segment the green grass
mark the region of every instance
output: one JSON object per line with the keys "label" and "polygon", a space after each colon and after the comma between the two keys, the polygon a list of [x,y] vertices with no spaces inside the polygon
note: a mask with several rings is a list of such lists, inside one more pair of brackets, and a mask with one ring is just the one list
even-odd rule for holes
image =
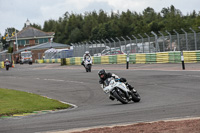
{"label": "green grass", "polygon": [[51,99],[34,94],[20,91],[15,90],[5,89],[0,88],[0,117],[3,116],[11,116],[14,114],[31,113],[34,111],[48,110],[65,109],[70,107],[70,105],[62,103],[56,100],[52,99]]}

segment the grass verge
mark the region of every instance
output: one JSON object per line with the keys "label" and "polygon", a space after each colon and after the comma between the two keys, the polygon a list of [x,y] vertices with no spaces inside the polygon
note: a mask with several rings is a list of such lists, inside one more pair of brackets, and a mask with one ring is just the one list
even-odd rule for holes
{"label": "grass verge", "polygon": [[56,100],[47,98],[39,95],[25,92],[14,90],[0,88],[0,117],[3,116],[11,116],[14,114],[31,113],[34,111],[48,110],[65,109],[70,107],[70,105],[62,103]]}

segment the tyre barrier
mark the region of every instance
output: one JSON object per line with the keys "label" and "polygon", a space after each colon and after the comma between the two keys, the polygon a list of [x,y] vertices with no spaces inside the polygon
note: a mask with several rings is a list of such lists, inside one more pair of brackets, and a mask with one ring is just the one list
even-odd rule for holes
{"label": "tyre barrier", "polygon": [[4,61],[0,62],[0,68],[4,68],[4,62],[2,62]]}
{"label": "tyre barrier", "polygon": [[[129,63],[132,64],[142,64],[161,63],[181,63],[181,52],[179,51],[176,51],[172,52],[167,52],[149,53],[145,53],[137,54],[139,53],[129,55]],[[93,64],[126,64],[126,60],[127,56],[126,54],[119,54],[121,55],[116,55],[100,56],[96,56],[92,57],[93,61]],[[200,62],[200,51],[183,51],[184,61],[186,63],[195,63]],[[70,58],[66,58],[66,65],[81,65],[82,59],[82,57],[74,57]],[[36,63],[61,63],[61,59],[45,59],[43,60],[36,60]]]}

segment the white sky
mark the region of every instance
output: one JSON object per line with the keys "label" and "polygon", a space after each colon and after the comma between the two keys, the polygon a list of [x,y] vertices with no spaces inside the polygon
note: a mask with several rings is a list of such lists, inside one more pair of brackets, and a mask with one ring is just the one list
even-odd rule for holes
{"label": "white sky", "polygon": [[108,13],[112,11],[127,11],[128,8],[131,11],[141,12],[148,7],[152,7],[156,12],[160,12],[164,7],[166,8],[174,5],[176,9],[178,9],[185,15],[192,12],[194,10],[198,13],[200,10],[200,0],[0,0],[0,33],[4,36],[5,29],[9,27],[13,27],[19,30],[22,29],[27,19],[29,19],[31,23],[35,23],[43,26],[45,20],[53,19],[56,20],[63,15],[66,11],[76,13],[91,12],[95,10],[98,12],[101,8]]}

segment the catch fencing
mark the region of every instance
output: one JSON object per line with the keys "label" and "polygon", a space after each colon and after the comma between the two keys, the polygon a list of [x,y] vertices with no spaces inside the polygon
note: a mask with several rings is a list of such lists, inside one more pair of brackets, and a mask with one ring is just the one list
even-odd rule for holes
{"label": "catch fencing", "polygon": [[4,68],[4,62],[7,58],[11,63],[12,61],[12,54],[10,53],[0,53],[0,68]]}
{"label": "catch fencing", "polygon": [[124,54],[128,54],[128,53],[132,54],[137,53],[155,53],[159,52],[180,51],[193,51],[200,50],[200,33],[199,33],[193,32],[195,33],[190,33],[171,35],[169,32],[169,36],[164,36],[161,32],[159,36],[155,34],[154,35],[156,36],[151,37],[145,33],[146,38],[140,35],[140,38],[136,38],[133,34],[131,38],[129,36],[118,38],[113,39],[113,38],[103,40],[99,40],[82,43],[74,43],[73,46],[74,53],[74,57],[81,57],[86,52],[84,51],[89,51],[92,56],[111,55]]}
{"label": "catch fencing", "polygon": [[7,59],[10,61],[12,61],[12,54],[10,53],[0,53],[0,62],[5,61]]}

